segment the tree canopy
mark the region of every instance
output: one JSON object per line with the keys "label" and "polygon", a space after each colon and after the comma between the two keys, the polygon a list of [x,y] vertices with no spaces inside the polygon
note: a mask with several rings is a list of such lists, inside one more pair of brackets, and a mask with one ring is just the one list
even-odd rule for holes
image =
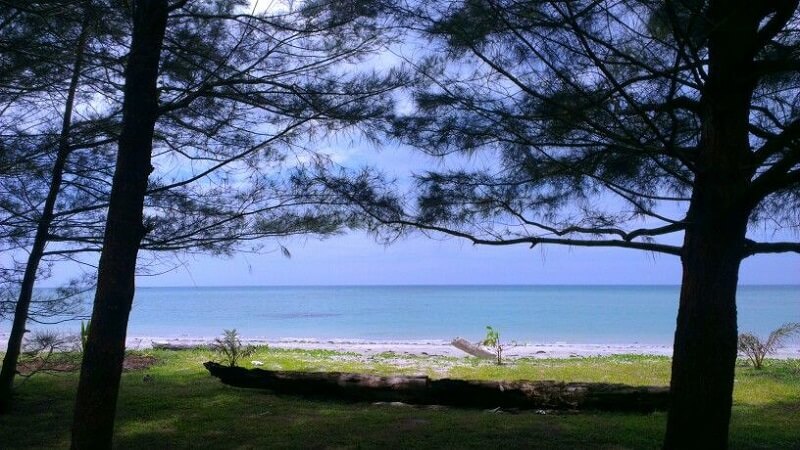
{"label": "tree canopy", "polygon": [[[659,238],[684,231],[696,173],[705,170],[702,129],[708,120],[714,92],[709,93],[708,2],[536,2],[475,1],[457,2],[424,2],[396,11],[425,43],[433,42],[424,57],[410,61],[416,69],[416,88],[410,93],[414,106],[410,112],[394,116],[386,132],[400,141],[435,156],[488,153],[492,156],[452,170],[427,172],[417,175],[417,203],[401,205],[386,198],[384,215],[372,208],[379,221],[411,224],[465,237],[479,244],[555,244],[626,247],[678,255],[681,247],[671,238],[660,244]],[[798,156],[796,51],[795,12],[791,7],[787,27],[779,27],[780,13],[759,30],[759,48],[753,49],[750,112],[748,124],[748,163],[742,169],[750,184],[737,200],[750,209],[751,228],[781,229],[788,242],[746,242],[745,255],[800,250],[800,243],[790,240],[800,225]],[[364,174],[362,181],[368,184],[375,174]],[[759,14],[768,15],[773,10],[765,5]]]}
{"label": "tree canopy", "polygon": [[410,106],[386,118],[385,134],[417,150],[455,162],[441,170],[429,170],[414,176],[414,187],[405,197],[373,171],[329,171],[304,178],[310,189],[316,188],[357,206],[373,220],[374,230],[395,232],[419,229],[463,238],[482,245],[557,245],[629,248],[680,256],[684,268],[673,361],[672,399],[665,448],[725,448],[736,354],[736,288],[741,260],[759,253],[800,252],[800,121],[798,71],[800,43],[798,1],[566,1],[444,0],[427,2],[397,2],[387,7],[409,35],[407,61],[416,81],[407,93]]}

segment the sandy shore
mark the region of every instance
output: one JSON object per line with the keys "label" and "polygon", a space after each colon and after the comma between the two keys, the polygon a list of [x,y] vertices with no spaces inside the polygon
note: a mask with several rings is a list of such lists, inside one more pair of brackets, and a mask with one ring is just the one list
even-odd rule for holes
{"label": "sandy shore", "polygon": [[[439,340],[393,340],[373,341],[354,339],[335,339],[289,338],[277,339],[257,338],[241,340],[244,344],[259,345],[267,345],[274,348],[312,350],[317,349],[359,353],[369,355],[387,352],[394,352],[399,354],[448,356],[459,357],[469,355],[452,346],[449,341]],[[655,345],[634,343],[628,344],[604,344],[553,342],[551,343],[518,343],[508,344],[504,350],[504,356],[510,357],[559,358],[602,356],[625,354],[672,356],[672,347],[667,345]],[[189,336],[175,337],[153,336],[130,336],[125,343],[129,349],[140,350],[152,348],[154,344],[166,344],[173,347],[192,347],[209,345],[215,337],[197,337]],[[783,348],[769,357],[783,359],[800,359],[800,346],[792,345]],[[7,342],[8,334],[0,331],[0,351],[4,350]]]}
{"label": "sandy shore", "polygon": [[[287,338],[278,340],[262,339],[243,339],[243,343],[254,345],[268,345],[273,348],[290,349],[319,349],[358,353],[368,355],[387,352],[393,352],[401,354],[450,356],[469,356],[453,346],[449,342],[436,340],[407,341],[373,341],[340,339],[324,340],[305,338]],[[603,356],[625,354],[672,356],[672,347],[663,345],[629,344],[585,344],[561,342],[553,343],[533,343],[509,344],[504,351],[505,357],[561,358]],[[127,347],[134,349],[144,349],[152,347],[154,343],[180,347],[191,347],[209,344],[214,338],[181,337],[177,338],[153,337],[130,337],[127,341]],[[770,357],[783,359],[792,358],[800,358],[800,346],[784,347],[776,354]]]}

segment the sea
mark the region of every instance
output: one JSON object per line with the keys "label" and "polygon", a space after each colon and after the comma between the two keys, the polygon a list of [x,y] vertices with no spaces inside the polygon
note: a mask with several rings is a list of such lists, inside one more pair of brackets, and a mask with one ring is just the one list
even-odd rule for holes
{"label": "sea", "polygon": [[[487,325],[497,329],[504,341],[522,343],[617,344],[672,345],[680,292],[678,286],[482,286],[301,286],[269,287],[146,287],[137,289],[128,329],[128,337],[207,338],[219,335],[225,329],[236,329],[243,338],[275,340],[336,340],[366,342],[414,341],[421,342],[445,342],[459,336],[477,341],[485,335]],[[790,286],[740,286],[737,297],[739,330],[765,335],[785,322],[800,322],[800,285]],[[65,333],[80,330],[79,320],[52,324],[32,324],[32,328],[52,328]],[[11,322],[0,321],[0,334],[7,334]]]}

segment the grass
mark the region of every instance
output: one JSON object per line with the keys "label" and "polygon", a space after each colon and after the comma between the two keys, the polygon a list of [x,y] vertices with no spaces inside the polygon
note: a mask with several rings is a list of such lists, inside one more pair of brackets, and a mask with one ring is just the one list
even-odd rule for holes
{"label": "grass", "polygon": [[[148,369],[124,373],[120,395],[115,438],[116,448],[320,448],[341,449],[447,448],[659,449],[666,418],[665,413],[641,414],[587,412],[538,414],[534,411],[514,414],[450,408],[444,409],[313,400],[229,387],[210,377],[200,364],[214,357],[206,350],[150,351],[160,362]],[[352,353],[266,349],[261,348],[243,364],[259,359],[267,369],[298,370],[329,370],[384,374],[421,374],[478,379],[546,379],[664,385],[669,382],[669,358],[630,355],[596,358],[520,360],[502,367],[472,358],[452,358],[386,353],[369,357]],[[800,449],[800,360],[772,361],[761,372],[742,365],[737,368],[731,434],[731,449]],[[14,414],[0,417],[0,448],[67,448],[77,375],[71,374],[37,376],[19,388]]]}

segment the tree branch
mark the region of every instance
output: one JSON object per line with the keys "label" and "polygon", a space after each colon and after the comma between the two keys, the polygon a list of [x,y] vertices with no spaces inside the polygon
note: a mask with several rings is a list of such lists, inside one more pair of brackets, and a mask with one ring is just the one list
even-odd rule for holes
{"label": "tree branch", "polygon": [[790,253],[791,252],[800,254],[800,242],[771,242],[767,243],[757,242],[747,239],[745,245],[744,254],[744,258],[758,254]]}
{"label": "tree branch", "polygon": [[765,16],[766,17],[770,16],[769,12],[773,12],[769,20],[758,30],[757,38],[759,47],[763,47],[773,39],[777,34],[781,32],[787,24],[792,18],[794,12],[797,8],[800,1],[796,0],[773,0],[768,2],[764,1],[769,10]]}
{"label": "tree branch", "polygon": [[532,248],[538,245],[545,244],[565,245],[583,247],[612,247],[644,250],[673,255],[680,256],[681,248],[664,244],[618,240],[614,239],[598,240],[568,239],[570,238],[524,237],[509,239],[487,239],[478,237],[468,233],[443,227],[404,220],[388,221],[387,224],[392,224],[412,227],[425,230],[439,232],[444,234],[469,240],[476,245],[501,246],[527,244]]}

